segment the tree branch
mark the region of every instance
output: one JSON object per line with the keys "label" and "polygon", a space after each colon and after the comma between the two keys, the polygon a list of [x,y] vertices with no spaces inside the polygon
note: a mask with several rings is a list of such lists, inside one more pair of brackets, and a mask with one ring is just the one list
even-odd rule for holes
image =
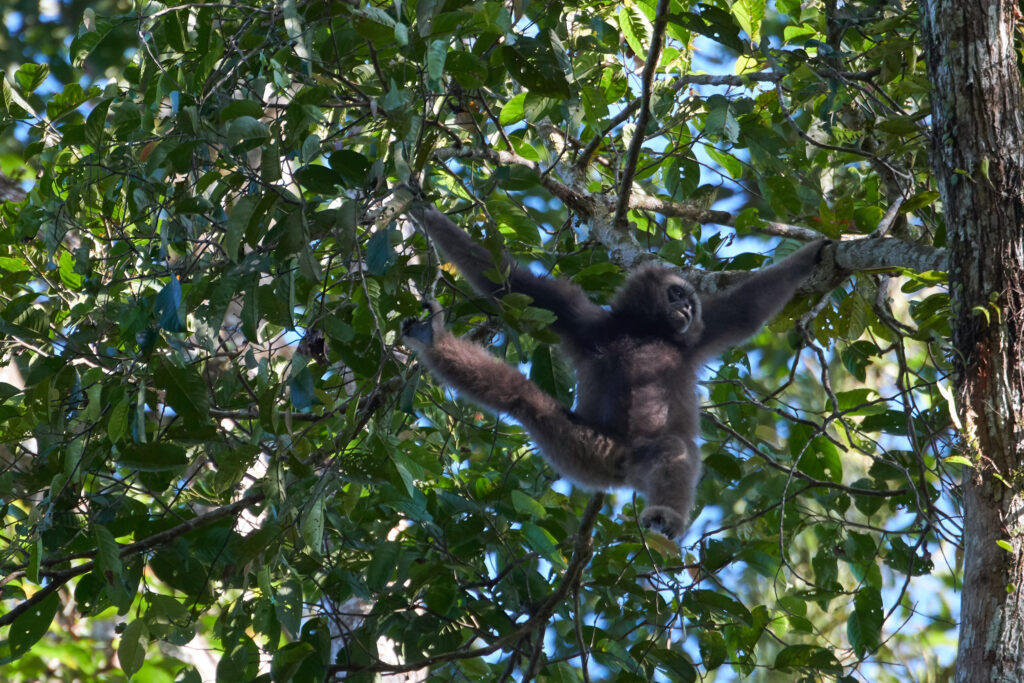
{"label": "tree branch", "polygon": [[[170,542],[188,532],[237,513],[247,507],[263,500],[264,495],[261,491],[247,496],[236,502],[216,509],[137,542],[121,546],[119,552],[120,557],[140,553]],[[92,571],[95,562],[91,560],[80,565],[65,569],[40,571],[40,575],[46,577],[49,583],[26,600],[18,604],[9,612],[0,616],[0,627],[10,624],[19,616],[37,604],[47,596],[67,583],[70,579]],[[48,566],[69,561],[68,557],[45,559],[41,564]],[[94,552],[84,556],[95,556]]]}
{"label": "tree branch", "polygon": [[583,570],[591,558],[593,551],[592,533],[596,520],[605,500],[605,494],[598,492],[591,497],[580,519],[580,525],[575,536],[572,557],[559,583],[540,604],[532,616],[512,633],[497,638],[488,645],[476,648],[459,650],[410,662],[392,664],[383,662],[371,665],[335,665],[328,668],[331,675],[346,672],[377,672],[398,673],[414,671],[434,666],[439,663],[486,656],[517,643],[525,636],[546,626],[551,616],[569,593],[578,586]]}
{"label": "tree branch", "polygon": [[666,28],[669,0],[659,0],[656,11],[649,53],[644,66],[641,83],[641,107],[619,184],[619,194],[613,224],[616,229],[625,230],[627,209],[641,149],[645,138],[645,133],[650,116],[650,102],[654,76],[660,57],[665,28]]}
{"label": "tree branch", "polygon": [[807,482],[810,487],[839,490],[852,495],[887,498],[905,495],[911,491],[907,489],[881,490],[860,488],[829,481],[820,480],[810,476],[799,470],[783,465],[766,454],[755,444],[708,412],[702,412],[702,417],[706,417],[721,430],[736,439],[765,462],[768,466],[793,478]]}
{"label": "tree branch", "polygon": [[[527,167],[536,173],[543,187],[592,226],[591,234],[608,249],[615,261],[629,267],[645,252],[644,248],[627,234],[615,228],[610,218],[611,204],[608,198],[577,189],[546,174],[539,164],[513,153],[483,148],[463,147],[448,147],[435,150],[434,157],[441,161],[449,159],[478,159],[495,163],[514,164]],[[946,253],[944,249],[920,245],[894,238],[883,238],[847,236],[836,248],[833,268],[819,282],[833,281],[837,271],[860,271],[905,268],[919,272],[946,269]],[[735,227],[736,215],[729,212],[701,208],[689,203],[666,200],[640,191],[630,193],[629,208],[651,211],[664,216],[681,218],[703,224],[714,224]],[[805,241],[822,238],[822,234],[812,229],[773,221],[767,221],[752,229],[763,234]],[[730,281],[731,276],[723,272],[707,273],[701,271],[692,274],[695,286],[704,291],[714,291],[722,287],[714,281]],[[879,225],[880,230],[891,223],[899,209],[889,206]],[[815,286],[815,291],[825,291]]]}

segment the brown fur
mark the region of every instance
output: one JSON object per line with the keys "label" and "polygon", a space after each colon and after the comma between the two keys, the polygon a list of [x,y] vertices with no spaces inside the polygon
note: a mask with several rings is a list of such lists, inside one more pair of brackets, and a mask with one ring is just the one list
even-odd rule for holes
{"label": "brown fur", "polygon": [[407,321],[403,329],[407,343],[439,378],[472,400],[520,421],[555,470],[580,485],[594,490],[626,485],[646,495],[648,505],[641,516],[645,526],[658,528],[671,539],[680,536],[687,526],[702,465],[695,440],[699,430],[699,408],[696,396],[697,371],[704,359],[747,338],[780,311],[820,258],[823,240],[806,246],[781,263],[764,269],[730,290],[714,297],[698,297],[689,283],[668,268],[646,264],[631,274],[615,298],[610,311],[592,303],[578,286],[565,280],[536,277],[507,258],[498,267],[509,275],[504,286],[490,281],[483,273],[495,268],[489,253],[431,205],[416,204],[410,214],[477,290],[492,297],[508,291],[529,294],[535,306],[553,311],[558,318],[551,327],[561,336],[563,347],[575,366],[578,386],[576,411],[566,408],[515,369],[491,356],[484,348],[448,333],[436,305],[429,321]]}

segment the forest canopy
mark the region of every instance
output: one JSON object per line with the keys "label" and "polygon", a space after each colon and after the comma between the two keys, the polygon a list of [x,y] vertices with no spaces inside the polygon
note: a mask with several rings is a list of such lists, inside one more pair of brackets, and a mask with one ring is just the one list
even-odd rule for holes
{"label": "forest canopy", "polygon": [[[129,2],[62,3],[44,16],[35,2],[6,5],[0,45],[7,62],[0,105],[0,539],[0,662],[8,680],[313,681],[403,675],[402,680],[691,681],[716,673],[759,680],[941,680],[952,670],[958,613],[961,455],[951,405],[946,229],[929,160],[929,86],[914,3],[757,0],[574,2],[423,0],[416,2]],[[679,545],[640,527],[641,499],[621,490],[597,496],[559,481],[515,422],[465,401],[423,372],[399,338],[403,319],[421,315],[421,298],[440,300],[452,330],[484,344],[569,407],[574,401],[574,379],[548,328],[552,315],[514,294],[496,302],[479,297],[406,218],[399,185],[410,182],[496,256],[504,250],[533,271],[569,279],[605,305],[631,268],[651,259],[680,270],[703,292],[722,288],[824,236],[835,247],[790,305],[755,338],[708,364],[701,374],[703,476],[693,526]]]}

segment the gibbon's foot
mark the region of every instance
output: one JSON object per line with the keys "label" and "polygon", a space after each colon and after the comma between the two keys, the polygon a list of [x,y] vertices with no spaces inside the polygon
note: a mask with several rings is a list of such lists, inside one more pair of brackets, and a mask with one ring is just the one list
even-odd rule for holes
{"label": "gibbon's foot", "polygon": [[687,519],[674,510],[664,506],[648,506],[641,515],[641,522],[644,528],[656,530],[671,540],[677,539],[687,528]]}
{"label": "gibbon's foot", "polygon": [[423,308],[429,311],[428,316],[424,319],[406,318],[402,324],[403,341],[416,352],[432,347],[435,342],[436,338],[443,330],[444,321],[439,303],[432,299],[423,301]]}

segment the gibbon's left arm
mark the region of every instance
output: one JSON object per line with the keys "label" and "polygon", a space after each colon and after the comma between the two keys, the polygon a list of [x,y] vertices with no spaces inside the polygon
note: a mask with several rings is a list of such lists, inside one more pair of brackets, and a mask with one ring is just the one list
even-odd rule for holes
{"label": "gibbon's left arm", "polygon": [[722,293],[702,300],[704,330],[698,346],[711,354],[739,343],[753,335],[767,322],[780,312],[821,259],[822,250],[831,241],[822,239],[807,244],[781,262],[758,272],[741,283]]}
{"label": "gibbon's left arm", "polygon": [[[445,256],[455,264],[463,276],[481,295],[497,298],[505,293],[514,292],[530,296],[533,301],[532,305],[553,312],[557,319],[550,327],[560,335],[577,333],[591,323],[607,316],[607,312],[588,298],[582,288],[567,280],[536,276],[504,254],[500,263],[496,264],[490,252],[483,246],[475,242],[443,213],[431,204],[417,201],[408,210],[410,217],[437,245]],[[496,271],[506,278],[504,283],[496,283],[485,275],[490,271]]]}

